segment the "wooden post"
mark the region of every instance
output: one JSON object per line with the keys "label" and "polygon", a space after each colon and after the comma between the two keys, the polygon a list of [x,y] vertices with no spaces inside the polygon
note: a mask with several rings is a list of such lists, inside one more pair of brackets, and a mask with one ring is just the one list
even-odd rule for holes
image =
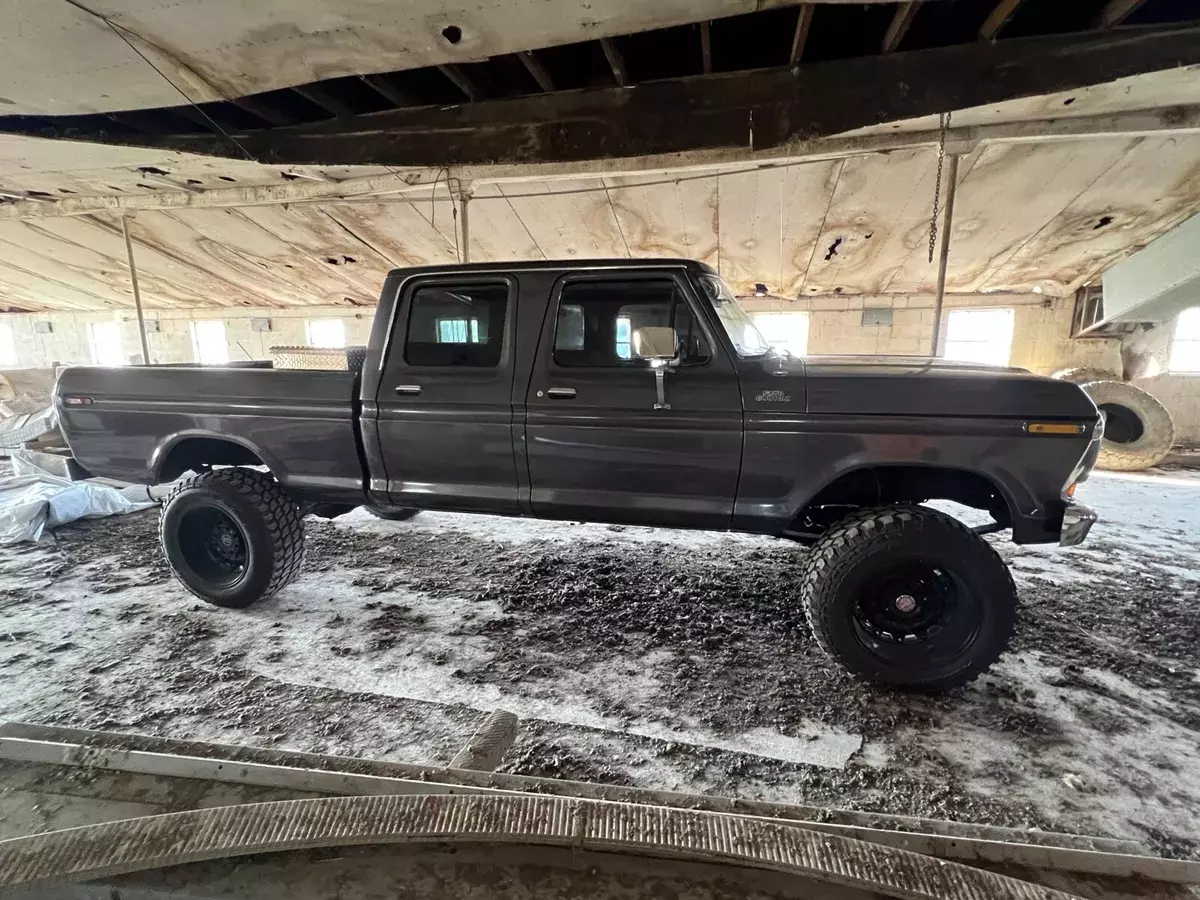
{"label": "wooden post", "polygon": [[947,179],[944,214],[940,242],[940,251],[930,356],[936,357],[938,353],[948,259],[950,248],[950,240],[957,183],[958,165],[958,154],[948,154],[947,159]]}
{"label": "wooden post", "polygon": [[143,365],[149,365],[151,361],[149,353],[147,335],[132,242],[128,225],[128,216],[122,216],[121,221],[130,274],[143,361]]}
{"label": "wooden post", "polygon": [[470,262],[470,249],[469,206],[470,194],[465,191],[460,194],[460,205],[461,237],[462,245],[460,255],[460,262],[465,263]]}

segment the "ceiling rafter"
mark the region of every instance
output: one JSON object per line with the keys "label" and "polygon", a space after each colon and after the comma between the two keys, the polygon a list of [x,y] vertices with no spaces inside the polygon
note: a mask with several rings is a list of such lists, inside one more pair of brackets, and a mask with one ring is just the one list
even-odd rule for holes
{"label": "ceiling rafter", "polygon": [[625,87],[628,82],[627,72],[624,58],[612,38],[605,37],[600,39],[600,43],[613,75],[614,79],[619,87]]}
{"label": "ceiling rafter", "polygon": [[918,0],[911,0],[899,4],[887,29],[881,45],[881,53],[889,54],[898,49],[913,22],[921,4]]}
{"label": "ceiling rafter", "polygon": [[524,51],[516,54],[529,74],[543,91],[550,92],[555,91],[555,85],[549,73],[532,51]]}
{"label": "ceiling rafter", "polygon": [[798,10],[798,17],[793,37],[789,60],[789,67],[795,67],[801,62],[812,24],[815,8],[812,3],[801,3]]}
{"label": "ceiling rafter", "polygon": [[460,67],[452,64],[437,65],[438,70],[460,90],[472,102],[477,102],[483,99],[483,94],[475,83],[464,73]]}
{"label": "ceiling rafter", "polygon": [[1000,0],[984,22],[979,31],[979,39],[984,40],[994,40],[1025,0]]}

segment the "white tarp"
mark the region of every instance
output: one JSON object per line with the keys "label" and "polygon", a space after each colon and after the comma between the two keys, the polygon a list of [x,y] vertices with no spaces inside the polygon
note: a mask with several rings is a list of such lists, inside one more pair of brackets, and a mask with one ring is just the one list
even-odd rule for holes
{"label": "white tarp", "polygon": [[150,497],[146,486],[132,485],[122,488],[91,481],[73,482],[38,465],[35,454],[13,453],[14,475],[0,479],[0,545],[39,540],[47,528],[53,528],[81,518],[97,518],[134,512],[158,505]]}

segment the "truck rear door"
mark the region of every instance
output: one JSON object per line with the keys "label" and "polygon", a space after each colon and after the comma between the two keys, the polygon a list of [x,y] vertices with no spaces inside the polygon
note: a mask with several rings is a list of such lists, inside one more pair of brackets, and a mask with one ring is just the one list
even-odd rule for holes
{"label": "truck rear door", "polygon": [[389,499],[394,505],[514,514],[520,511],[514,454],[512,388],[514,374],[513,341],[517,294],[515,278],[500,273],[419,276],[403,284],[387,344],[376,398],[378,440]]}
{"label": "truck rear door", "polygon": [[[648,267],[565,275],[553,288],[527,395],[526,446],[533,512],[539,516],[709,528],[729,528],[736,493],[742,449],[742,404],[736,372],[720,343],[711,332],[682,269]],[[640,326],[674,326],[682,346],[680,366],[665,374],[664,389],[669,408],[658,408],[655,373],[633,353],[633,334]]]}

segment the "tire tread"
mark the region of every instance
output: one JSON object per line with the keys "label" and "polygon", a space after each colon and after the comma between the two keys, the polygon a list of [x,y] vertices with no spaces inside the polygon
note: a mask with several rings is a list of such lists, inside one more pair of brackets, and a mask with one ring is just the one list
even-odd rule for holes
{"label": "tire tread", "polygon": [[[978,553],[979,564],[991,566],[1012,598],[1015,612],[1015,585],[1009,568],[991,546],[960,521],[939,511],[915,505],[905,504],[868,508],[853,513],[831,527],[812,546],[800,573],[801,595],[807,620],[815,640],[825,654],[840,663],[857,678],[891,684],[877,673],[860,670],[839,654],[831,639],[840,612],[835,607],[836,587],[871,551],[872,545],[880,546],[901,536],[921,535],[923,540],[958,540],[963,542],[964,553]],[[920,690],[941,690],[969,683],[988,669],[994,659],[968,659],[961,668],[947,675],[929,679],[909,678],[903,686]],[[1001,635],[1000,652],[1007,646],[1012,634],[1012,619],[1010,615],[1006,634]]]}
{"label": "tire tread", "polygon": [[[293,581],[302,569],[305,548],[303,518],[297,505],[271,474],[251,469],[232,467],[205,471],[179,481],[163,502],[164,510],[178,494],[191,489],[206,489],[216,482],[234,490],[252,503],[263,515],[272,549],[273,570],[268,584],[256,600],[264,599],[273,595]],[[209,603],[208,598],[191,587],[175,568],[168,557],[167,561],[178,581],[192,593]],[[165,540],[160,516],[160,545]]]}

